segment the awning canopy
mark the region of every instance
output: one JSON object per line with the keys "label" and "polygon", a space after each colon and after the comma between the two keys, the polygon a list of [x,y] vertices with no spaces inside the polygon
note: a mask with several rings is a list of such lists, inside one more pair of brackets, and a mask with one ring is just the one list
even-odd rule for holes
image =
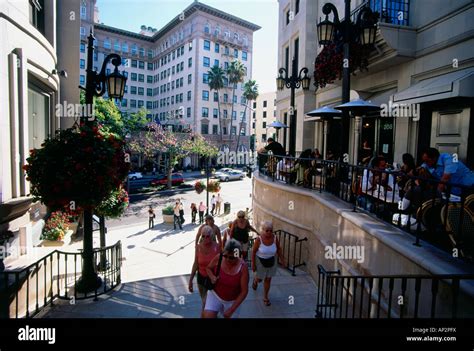
{"label": "awning canopy", "polygon": [[[370,103],[380,106],[384,105],[382,104],[388,105],[389,102],[392,96],[397,92],[397,88],[393,88],[391,89],[374,93],[369,97],[365,100],[372,102]],[[380,115],[380,111],[371,111],[373,112],[369,112],[364,116],[367,117],[379,117]]]}
{"label": "awning canopy", "polygon": [[393,103],[401,103],[408,104],[421,103],[457,97],[474,97],[474,67],[461,70],[458,70],[439,76],[423,80],[408,88],[398,93],[393,95]]}

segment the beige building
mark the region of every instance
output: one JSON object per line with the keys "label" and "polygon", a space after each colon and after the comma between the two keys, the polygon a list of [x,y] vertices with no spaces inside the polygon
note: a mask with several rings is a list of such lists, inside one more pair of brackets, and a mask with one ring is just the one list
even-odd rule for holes
{"label": "beige building", "polygon": [[277,129],[267,126],[276,120],[276,92],[269,92],[267,93],[263,93],[258,96],[257,100],[252,103],[253,108],[252,115],[252,135],[255,135],[255,149],[258,150],[266,145],[266,139],[270,137],[277,138]]}
{"label": "beige building", "polygon": [[[118,53],[122,58],[122,70],[128,77],[124,98],[119,108],[125,112],[135,112],[143,106],[149,111],[149,117],[164,125],[174,125],[176,130],[192,130],[205,136],[223,149],[235,149],[237,138],[237,126],[242,120],[246,103],[242,96],[242,84],[238,84],[232,97],[232,87],[225,80],[225,88],[218,94],[208,88],[208,71],[216,65],[226,69],[232,60],[240,60],[246,68],[244,82],[252,78],[252,56],[253,32],[261,27],[199,2],[195,1],[159,30],[143,25],[139,34],[98,23],[98,10],[95,6],[95,1],[88,1],[80,8],[84,17],[81,23],[80,63],[80,84],[84,86],[86,77],[86,43],[90,28],[93,26],[96,40],[96,50],[94,56],[94,68],[99,71],[105,56],[111,53]],[[249,147],[250,123],[244,116],[240,143],[246,151]],[[218,100],[220,98],[223,135],[222,142],[219,135]],[[234,101],[234,111],[232,111],[232,101]]]}
{"label": "beige building", "polygon": [[71,42],[67,30],[63,31],[59,25],[64,18],[68,18],[71,26],[75,23],[71,18],[72,2],[65,1],[46,0],[42,1],[0,1],[0,31],[2,39],[0,46],[0,169],[0,231],[2,235],[10,231],[15,236],[8,242],[10,255],[5,262],[26,253],[38,242],[44,223],[45,208],[38,203],[32,203],[32,199],[29,195],[30,187],[23,170],[30,149],[39,148],[45,139],[64,122],[55,115],[56,104],[60,101],[60,83],[66,82],[61,63],[61,49],[65,43]]}

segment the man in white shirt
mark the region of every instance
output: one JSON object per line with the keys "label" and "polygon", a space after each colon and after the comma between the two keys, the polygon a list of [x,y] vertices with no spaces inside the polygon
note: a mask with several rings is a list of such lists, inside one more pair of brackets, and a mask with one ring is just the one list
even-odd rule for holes
{"label": "man in white shirt", "polygon": [[217,215],[220,215],[221,209],[221,205],[223,200],[219,192],[216,199],[216,207],[215,211],[217,212]]}
{"label": "man in white shirt", "polygon": [[211,215],[214,216],[214,212],[216,207],[216,199],[215,195],[212,195],[211,202],[212,207],[211,210]]}

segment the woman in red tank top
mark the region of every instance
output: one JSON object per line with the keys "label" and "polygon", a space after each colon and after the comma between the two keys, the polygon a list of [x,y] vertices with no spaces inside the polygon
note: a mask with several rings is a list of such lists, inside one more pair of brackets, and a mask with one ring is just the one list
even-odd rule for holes
{"label": "woman in red tank top", "polygon": [[220,248],[218,244],[212,240],[213,229],[208,226],[204,226],[201,231],[201,236],[203,240],[196,246],[195,251],[195,257],[189,281],[188,290],[193,293],[193,280],[196,273],[197,273],[197,280],[199,292],[202,300],[203,309],[206,300],[207,290],[204,285],[204,280],[208,277],[207,273],[206,268],[215,256],[219,256]]}
{"label": "woman in red tank top", "polygon": [[215,257],[208,266],[206,270],[209,277],[215,285],[214,290],[209,291],[207,295],[206,302],[203,314],[203,318],[216,318],[220,311],[225,318],[229,318],[237,315],[237,310],[248,294],[248,287],[249,277],[247,265],[241,257],[241,246],[239,242],[234,239],[229,239],[225,246],[221,263],[220,269],[218,269],[219,255]]}

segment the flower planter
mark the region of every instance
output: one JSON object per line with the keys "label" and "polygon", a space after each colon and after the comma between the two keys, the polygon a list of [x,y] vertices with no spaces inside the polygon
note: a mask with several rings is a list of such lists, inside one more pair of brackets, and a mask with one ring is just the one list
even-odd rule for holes
{"label": "flower planter", "polygon": [[173,224],[174,222],[174,215],[168,215],[162,214],[163,220],[163,222],[169,224]]}
{"label": "flower planter", "polygon": [[63,240],[43,240],[41,244],[41,246],[45,247],[49,247],[60,246],[68,245],[71,243],[71,239],[73,232],[74,231],[70,229],[68,230],[67,230],[64,236]]}

